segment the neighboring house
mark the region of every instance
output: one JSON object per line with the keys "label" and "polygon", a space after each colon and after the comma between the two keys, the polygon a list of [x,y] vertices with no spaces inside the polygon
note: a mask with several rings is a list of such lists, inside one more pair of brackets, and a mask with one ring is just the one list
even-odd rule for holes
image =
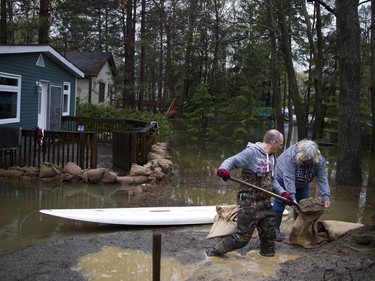
{"label": "neighboring house", "polygon": [[42,129],[53,130],[61,130],[61,116],[70,115],[75,115],[75,102],[77,83],[77,78],[84,78],[84,73],[49,45],[0,45],[0,126],[4,126],[21,127],[27,129],[33,129],[37,126]]}
{"label": "neighboring house", "polygon": [[82,103],[88,103],[95,104],[106,103],[110,104],[114,96],[113,88],[114,82],[114,77],[116,74],[116,65],[112,53],[108,52],[101,53],[93,52],[66,52],[64,56],[86,74],[83,79],[78,79],[77,92],[77,104]]}

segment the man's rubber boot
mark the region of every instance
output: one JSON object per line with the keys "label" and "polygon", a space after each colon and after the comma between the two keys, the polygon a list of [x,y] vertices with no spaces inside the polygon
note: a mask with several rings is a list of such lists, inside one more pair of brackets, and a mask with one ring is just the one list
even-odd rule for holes
{"label": "man's rubber boot", "polygon": [[282,238],[281,234],[280,227],[282,220],[283,212],[279,212],[275,211],[275,222],[274,226],[276,235],[276,237],[275,241],[280,242],[282,242]]}
{"label": "man's rubber boot", "polygon": [[222,255],[213,248],[209,249],[206,253],[206,255],[210,257],[216,256],[220,256]]}

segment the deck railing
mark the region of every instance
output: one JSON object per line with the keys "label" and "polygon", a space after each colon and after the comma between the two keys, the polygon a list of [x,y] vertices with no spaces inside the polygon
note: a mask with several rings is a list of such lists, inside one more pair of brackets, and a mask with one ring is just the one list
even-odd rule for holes
{"label": "deck railing", "polygon": [[23,129],[22,132],[20,147],[16,150],[10,151],[0,151],[0,167],[19,166],[30,166],[39,167],[44,162],[48,162],[63,167],[69,162],[75,162],[82,168],[97,168],[97,138],[95,132],[86,132],[82,133],[76,132],[52,131],[44,131],[43,138],[40,138],[36,130],[27,130]]}
{"label": "deck railing", "polygon": [[150,123],[146,121],[128,119],[110,118],[88,117],[62,116],[61,122],[61,131],[78,131],[78,126],[83,126],[85,131],[96,132],[97,134],[98,142],[103,142],[112,143],[112,131],[130,131],[138,129],[143,129]]}
{"label": "deck railing", "polygon": [[[156,141],[156,135],[157,123],[136,120],[100,118],[66,117],[62,117],[62,124],[63,131],[43,131],[43,138],[39,135],[37,130],[22,130],[21,144],[18,149],[10,151],[0,151],[0,168],[4,168],[12,166],[33,166],[40,167],[41,163],[48,162],[63,167],[69,162],[75,162],[83,169],[89,169],[97,168],[98,164],[98,142],[112,142],[112,165],[119,168],[129,171],[132,163],[143,164],[147,163],[147,158],[152,146]],[[85,126],[84,132],[77,132],[77,126]]]}

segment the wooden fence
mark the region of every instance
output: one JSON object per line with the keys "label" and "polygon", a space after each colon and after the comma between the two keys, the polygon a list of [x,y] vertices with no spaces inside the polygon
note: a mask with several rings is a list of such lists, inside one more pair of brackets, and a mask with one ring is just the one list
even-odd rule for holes
{"label": "wooden fence", "polygon": [[[147,157],[152,145],[156,142],[155,135],[158,123],[135,120],[102,118],[62,117],[62,127],[63,131],[44,131],[42,139],[38,134],[37,130],[22,130],[21,144],[18,149],[9,151],[0,151],[0,168],[15,166],[35,166],[39,167],[43,162],[48,162],[63,167],[69,162],[75,162],[83,169],[90,169],[97,168],[98,164],[98,142],[112,143],[112,162],[113,166],[129,171],[132,163],[143,164],[147,163]],[[84,132],[77,132],[77,126],[85,126]]]}
{"label": "wooden fence", "polygon": [[32,166],[39,167],[44,162],[48,162],[62,167],[69,162],[75,162],[82,168],[97,168],[97,138],[95,132],[86,132],[82,133],[76,132],[52,131],[44,131],[43,138],[39,138],[37,130],[27,130],[23,129],[22,134],[20,147],[16,150],[6,151],[0,151],[0,167],[19,166]]}

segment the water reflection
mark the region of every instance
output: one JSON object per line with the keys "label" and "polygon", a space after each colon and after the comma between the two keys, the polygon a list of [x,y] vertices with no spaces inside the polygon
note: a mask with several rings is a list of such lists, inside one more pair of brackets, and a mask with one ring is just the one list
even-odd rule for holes
{"label": "water reflection", "polygon": [[[118,185],[106,185],[68,184],[56,186],[45,184],[41,188],[32,187],[12,186],[0,181],[0,255],[4,255],[45,240],[89,233],[113,231],[113,226],[107,226],[73,221],[55,218],[39,214],[38,209],[55,208],[109,208],[134,207],[132,187],[122,187]],[[223,160],[245,148],[244,144],[209,142],[195,142],[177,138],[170,141],[171,158],[175,165],[175,174],[172,180],[172,187],[165,190],[165,197],[176,199],[187,205],[202,205],[235,204],[237,185],[232,182],[225,182],[216,177],[216,170]],[[337,151],[333,146],[319,147],[327,161],[331,185],[332,205],[324,216],[324,219],[330,219],[371,224],[371,217],[375,212],[375,184],[373,180],[369,180],[367,186],[360,187],[340,186],[334,184]],[[371,167],[375,167],[374,160],[370,160],[368,155],[364,153],[364,183],[367,183],[367,176]],[[316,196],[314,183],[312,189],[312,196]],[[239,171],[234,171],[235,175],[239,175]]]}

